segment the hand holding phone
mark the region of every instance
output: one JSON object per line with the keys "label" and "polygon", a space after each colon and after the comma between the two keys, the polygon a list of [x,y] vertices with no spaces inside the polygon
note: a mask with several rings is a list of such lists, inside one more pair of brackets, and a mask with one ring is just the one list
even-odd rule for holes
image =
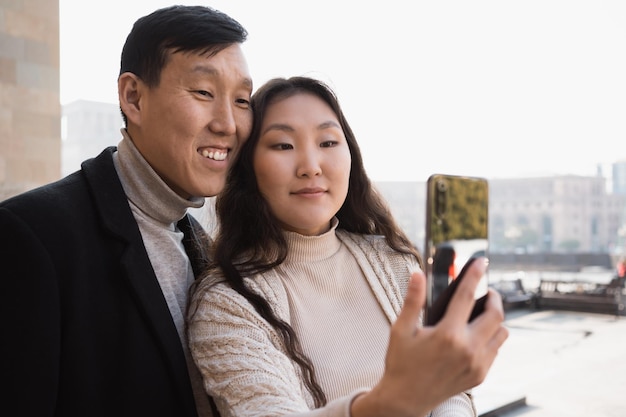
{"label": "hand holding phone", "polygon": [[[464,277],[466,272],[474,261],[481,258],[471,258],[465,265],[457,277],[447,287],[431,305],[428,311],[426,325],[434,325],[443,317],[447,309],[447,307],[458,286]],[[476,300],[468,322],[470,322],[484,311],[488,294],[485,294]]]}
{"label": "hand holding phone", "polygon": [[[428,281],[427,303],[424,322],[428,325],[436,324],[444,314],[454,292],[471,264],[476,258],[487,257],[488,245],[488,183],[484,178],[435,174],[428,178],[427,187],[426,234],[425,250],[426,258],[426,273]],[[488,287],[486,273],[476,289],[476,302],[470,321],[484,309]]]}

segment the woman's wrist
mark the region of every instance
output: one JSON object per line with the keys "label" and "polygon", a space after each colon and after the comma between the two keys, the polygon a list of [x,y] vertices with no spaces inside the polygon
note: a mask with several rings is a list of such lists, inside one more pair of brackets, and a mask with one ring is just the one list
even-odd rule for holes
{"label": "woman's wrist", "polygon": [[351,404],[350,411],[350,417],[375,417],[379,415],[379,410],[377,410],[378,407],[372,399],[371,391],[367,391],[357,395],[353,400]]}
{"label": "woman's wrist", "polygon": [[393,395],[385,395],[384,390],[377,386],[373,389],[355,396],[351,404],[350,413],[350,417],[386,417],[390,416],[399,417],[421,417],[428,414],[428,410],[423,410],[415,409],[414,404],[406,404],[401,399]]}

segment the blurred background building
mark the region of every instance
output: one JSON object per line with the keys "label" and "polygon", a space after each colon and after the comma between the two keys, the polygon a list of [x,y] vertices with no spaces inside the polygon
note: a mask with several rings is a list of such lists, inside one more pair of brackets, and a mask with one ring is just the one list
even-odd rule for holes
{"label": "blurred background building", "polygon": [[79,169],[82,162],[97,155],[108,146],[117,145],[121,139],[120,129],[124,126],[119,106],[113,104],[82,100],[78,100],[63,106],[61,127],[62,137],[62,175],[64,176]]}
{"label": "blurred background building", "polygon": [[60,134],[61,112],[59,88],[59,5],[57,0],[3,0],[0,5],[0,200],[59,178],[61,171],[61,145]]}
{"label": "blurred background building", "polygon": [[612,187],[613,193],[621,195],[626,195],[626,159],[619,161],[615,162],[612,166]]}

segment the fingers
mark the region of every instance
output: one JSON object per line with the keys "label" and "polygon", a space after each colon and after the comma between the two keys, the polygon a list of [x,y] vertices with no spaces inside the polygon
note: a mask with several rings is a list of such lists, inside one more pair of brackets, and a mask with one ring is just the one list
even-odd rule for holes
{"label": "fingers", "polygon": [[[401,410],[413,410],[423,414],[422,409],[432,409],[433,405],[459,392],[478,385],[484,379],[494,360],[500,347],[508,336],[508,330],[502,325],[501,300],[498,294],[490,294],[486,309],[488,317],[480,316],[471,323],[467,322],[474,303],[475,289],[486,268],[485,259],[479,259],[470,266],[465,278],[461,281],[443,320],[434,326],[417,328],[426,298],[426,279],[422,272],[412,273],[403,307],[392,327],[385,363],[385,371],[382,379],[369,393],[360,397],[353,403],[355,408],[368,411],[380,407],[382,399],[385,404]],[[474,321],[482,320],[478,326],[474,326]],[[385,415],[400,415],[388,411]],[[362,415],[355,411],[352,415]]]}
{"label": "fingers", "polygon": [[501,325],[498,329],[498,330],[494,336],[490,341],[488,347],[490,349],[492,349],[496,351],[501,347],[508,338],[509,334],[509,330],[505,327]]}
{"label": "fingers", "polygon": [[482,346],[479,350],[481,358],[480,357],[481,366],[484,370],[484,376],[485,376],[495,360],[500,349],[509,336],[509,330],[501,324],[496,326],[495,327],[495,332],[489,338],[485,337],[478,339],[474,338],[474,343],[481,341],[483,342]]}
{"label": "fingers", "polygon": [[426,281],[423,272],[419,271],[420,272],[413,272],[409,281],[407,292],[402,309],[396,320],[394,327],[401,332],[408,332],[408,334],[413,334],[419,321],[420,316],[425,302],[426,290]]}
{"label": "fingers", "polygon": [[481,257],[474,260],[470,266],[451,299],[444,316],[441,322],[455,323],[460,326],[465,326],[469,318],[475,302],[475,293],[479,282],[486,272],[487,264],[487,258]]}
{"label": "fingers", "polygon": [[489,293],[488,300],[485,307],[485,311],[492,311],[498,313],[504,319],[504,311],[503,302],[500,293],[490,287],[488,291]]}
{"label": "fingers", "polygon": [[484,312],[473,321],[470,326],[475,334],[479,337],[488,340],[498,347],[505,341],[508,336],[508,330],[505,329],[502,324],[505,318],[502,300],[500,294],[496,291],[490,288]]}
{"label": "fingers", "polygon": [[471,323],[473,327],[479,328],[484,327],[492,327],[496,324],[499,324],[503,322],[505,317],[502,299],[499,293],[493,289],[489,287],[488,295],[483,313],[480,315]]}

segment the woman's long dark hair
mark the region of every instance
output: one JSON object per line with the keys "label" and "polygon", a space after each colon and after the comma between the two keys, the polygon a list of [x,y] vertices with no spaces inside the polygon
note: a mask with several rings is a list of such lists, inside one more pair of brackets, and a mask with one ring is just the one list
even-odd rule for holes
{"label": "woman's long dark hair", "polygon": [[348,143],[352,159],[347,198],[336,216],[339,221],[338,228],[354,233],[384,235],[389,245],[396,251],[415,255],[421,265],[421,258],[414,246],[395,222],[386,203],[372,185],[366,173],[358,144],[333,91],[321,81],[305,77],[293,77],[288,79],[278,78],[269,81],[256,91],[251,100],[254,120],[250,138],[244,144],[229,173],[224,190],[216,199],[216,213],[218,220],[218,229],[213,248],[211,268],[220,270],[226,282],[252,304],[258,313],[272,325],[280,335],[291,359],[299,365],[303,373],[306,385],[314,399],[317,408],[326,404],[326,397],[316,380],[314,366],[303,352],[295,333],[291,326],[278,318],[269,304],[263,297],[249,289],[244,282],[244,278],[273,268],[282,263],[286,257],[288,249],[282,230],[259,191],[253,167],[254,152],[259,139],[261,126],[268,107],[276,102],[301,93],[313,94],[328,104],[337,117]]}

